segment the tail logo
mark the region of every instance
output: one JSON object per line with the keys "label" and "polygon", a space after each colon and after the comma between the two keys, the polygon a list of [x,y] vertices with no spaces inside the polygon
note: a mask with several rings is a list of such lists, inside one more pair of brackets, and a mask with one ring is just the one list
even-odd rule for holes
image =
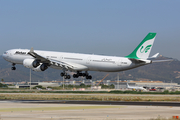
{"label": "tail logo", "polygon": [[[147,53],[148,51],[150,49],[152,45],[148,45],[144,48],[144,46],[141,47],[140,51],[142,54],[143,52]],[[144,48],[144,49],[143,49]]]}

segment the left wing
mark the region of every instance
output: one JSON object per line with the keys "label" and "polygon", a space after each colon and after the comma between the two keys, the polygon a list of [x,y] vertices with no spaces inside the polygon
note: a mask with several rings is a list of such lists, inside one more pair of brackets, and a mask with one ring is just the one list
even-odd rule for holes
{"label": "left wing", "polygon": [[31,48],[31,50],[27,53],[30,55],[35,58],[37,59],[35,60],[38,60],[43,63],[50,63],[50,60],[49,59],[37,54],[38,53],[35,53],[33,48]]}
{"label": "left wing", "polygon": [[64,70],[77,71],[81,71],[88,70],[88,67],[80,64],[73,63],[61,61],[56,60],[48,58],[46,58],[36,53],[35,53],[33,48],[31,48],[31,50],[27,53],[36,59],[37,60],[41,62],[42,63],[48,63],[49,66],[54,66]]}

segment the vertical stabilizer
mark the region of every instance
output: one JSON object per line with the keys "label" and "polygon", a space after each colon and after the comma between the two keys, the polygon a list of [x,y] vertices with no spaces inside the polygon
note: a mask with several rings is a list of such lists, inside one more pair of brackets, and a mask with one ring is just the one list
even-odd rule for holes
{"label": "vertical stabilizer", "polygon": [[142,41],[135,49],[130,55],[124,57],[126,57],[132,59],[147,59],[148,58],[152,48],[156,35],[156,33],[149,33]]}
{"label": "vertical stabilizer", "polygon": [[127,88],[129,88],[129,85],[127,81]]}

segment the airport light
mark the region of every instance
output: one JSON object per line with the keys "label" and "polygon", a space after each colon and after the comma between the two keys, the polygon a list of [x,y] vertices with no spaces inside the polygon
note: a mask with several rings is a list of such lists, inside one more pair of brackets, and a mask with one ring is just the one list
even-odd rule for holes
{"label": "airport light", "polygon": [[119,72],[117,75],[117,89],[119,89]]}
{"label": "airport light", "polygon": [[63,77],[63,91],[64,89],[64,75]]}

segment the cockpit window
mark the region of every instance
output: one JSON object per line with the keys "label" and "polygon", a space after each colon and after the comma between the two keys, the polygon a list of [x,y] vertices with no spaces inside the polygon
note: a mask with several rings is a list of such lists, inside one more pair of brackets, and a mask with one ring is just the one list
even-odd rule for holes
{"label": "cockpit window", "polygon": [[4,54],[7,54],[9,52],[4,52]]}

